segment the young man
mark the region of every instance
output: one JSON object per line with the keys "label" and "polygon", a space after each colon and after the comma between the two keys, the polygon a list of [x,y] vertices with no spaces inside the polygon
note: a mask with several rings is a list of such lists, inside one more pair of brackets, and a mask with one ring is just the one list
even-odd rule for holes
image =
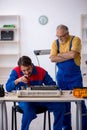
{"label": "young man", "polygon": [[[55,85],[55,83],[48,73],[47,71],[42,68],[38,66],[36,66],[32,63],[31,59],[27,56],[23,56],[19,58],[18,62],[18,66],[13,69],[8,80],[6,84],[6,90],[9,92],[13,90],[18,90],[22,89],[22,87],[30,86],[39,85],[44,85],[42,84],[49,85]],[[65,104],[64,103],[50,102],[39,102],[35,103],[31,102],[19,102],[19,106],[20,106],[24,113],[23,114],[22,121],[21,130],[28,130],[30,124],[32,120],[36,118],[36,113],[35,111],[38,106],[45,107],[49,110],[47,111],[53,112],[54,116],[54,123],[53,130],[62,130],[63,117],[65,108]]]}
{"label": "young man", "polygon": [[[58,69],[57,73],[56,74],[57,83],[62,90],[71,90],[77,87],[83,87],[82,78],[80,67],[81,55],[81,42],[80,38],[75,36],[69,35],[69,31],[67,26],[63,25],[59,25],[56,30],[56,37],[57,35],[58,39],[53,41],[50,55],[50,58],[51,62],[55,62]],[[71,118],[70,103],[66,103],[66,111],[63,124],[65,128],[64,130],[72,130],[71,123]],[[82,103],[82,130],[87,130],[87,109],[83,101]]]}

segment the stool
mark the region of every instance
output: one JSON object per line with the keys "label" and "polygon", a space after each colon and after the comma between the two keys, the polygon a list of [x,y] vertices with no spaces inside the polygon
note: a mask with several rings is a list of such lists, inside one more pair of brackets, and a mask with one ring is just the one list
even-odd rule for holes
{"label": "stool", "polygon": [[[18,112],[22,114],[23,114],[23,111],[19,106],[18,104],[17,106],[15,101],[14,104],[12,107],[12,124],[11,128],[12,126],[11,130],[17,130],[17,116],[16,112]],[[38,107],[36,111],[36,114],[39,114],[44,113],[44,117],[43,126],[43,130],[47,129],[46,128],[46,112],[48,112],[48,124],[49,130],[51,130],[51,125],[50,112],[46,109],[48,108],[42,107]]]}

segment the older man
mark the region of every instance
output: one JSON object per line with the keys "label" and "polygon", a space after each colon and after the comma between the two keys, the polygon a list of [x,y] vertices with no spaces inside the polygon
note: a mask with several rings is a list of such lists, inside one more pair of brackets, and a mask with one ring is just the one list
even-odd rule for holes
{"label": "older man", "polygon": [[[51,52],[50,54],[50,58],[51,62],[55,62],[58,69],[57,73],[56,74],[57,83],[62,90],[71,90],[78,87],[83,87],[82,78],[80,67],[81,57],[81,41],[79,37],[75,36],[69,34],[69,30],[67,26],[65,25],[59,25],[56,30],[56,35],[58,38],[58,39],[53,41],[52,46]],[[66,111],[64,120],[63,124],[65,129],[63,130],[72,130],[71,123],[71,116],[70,103],[66,103]],[[84,102],[82,102],[82,130],[87,130],[87,109]]]}

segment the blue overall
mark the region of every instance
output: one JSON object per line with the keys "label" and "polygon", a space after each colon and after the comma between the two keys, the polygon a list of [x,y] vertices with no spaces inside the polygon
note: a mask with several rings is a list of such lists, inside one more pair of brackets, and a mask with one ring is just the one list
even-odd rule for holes
{"label": "blue overall", "polygon": [[47,111],[53,112],[54,117],[54,121],[53,130],[62,130],[62,126],[64,114],[64,103],[60,103],[54,102],[55,103],[51,102],[23,102],[21,103],[20,101],[19,105],[22,109],[24,113],[22,119],[22,123],[21,130],[28,130],[30,125],[31,121],[37,117],[36,115],[36,111],[35,111],[37,107],[42,106],[43,107],[45,107],[49,110]]}
{"label": "blue overall", "polygon": [[[81,73],[80,66],[77,66],[74,61],[74,59],[72,59],[62,62],[56,64],[58,68],[57,74],[56,75],[57,83],[62,90],[72,90],[72,89],[77,87],[81,87],[83,86],[82,82],[82,78]],[[63,126],[65,129],[63,130],[72,130],[71,123],[71,107],[70,103],[66,103],[66,107],[64,119]],[[82,116],[83,114],[82,119],[82,130],[87,130],[87,109],[84,102],[82,102]],[[56,42],[58,47],[58,52],[59,54],[60,47],[58,39]],[[74,37],[73,37],[70,43],[70,51],[72,46],[72,41]]]}
{"label": "blue overall", "polygon": [[[53,112],[54,117],[54,121],[53,130],[62,130],[63,119],[64,117],[65,107],[65,103],[57,102],[19,102],[19,106],[22,108],[23,112],[22,121],[21,130],[28,130],[30,125],[31,121],[37,117],[36,114],[36,108],[40,106],[45,107],[49,110],[47,111]],[[32,74],[29,78],[29,84],[33,86],[34,85],[39,85],[39,86],[43,84],[48,85],[54,85],[56,84],[52,79],[48,73],[44,69],[40,67],[34,66]],[[26,84],[22,82],[20,82],[20,83],[16,85],[14,84],[14,80],[15,80],[19,77],[23,76],[23,74],[19,67],[17,67],[13,69],[8,80],[6,84],[6,89],[7,91],[11,91],[17,89],[21,89],[21,86],[26,87]]]}

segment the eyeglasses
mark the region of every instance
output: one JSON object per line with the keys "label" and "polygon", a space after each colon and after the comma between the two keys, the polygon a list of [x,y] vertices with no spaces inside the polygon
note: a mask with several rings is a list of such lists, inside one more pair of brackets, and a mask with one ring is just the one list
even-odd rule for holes
{"label": "eyeglasses", "polygon": [[58,38],[65,38],[66,34],[69,34],[67,33],[64,34],[60,36],[57,35]]}

